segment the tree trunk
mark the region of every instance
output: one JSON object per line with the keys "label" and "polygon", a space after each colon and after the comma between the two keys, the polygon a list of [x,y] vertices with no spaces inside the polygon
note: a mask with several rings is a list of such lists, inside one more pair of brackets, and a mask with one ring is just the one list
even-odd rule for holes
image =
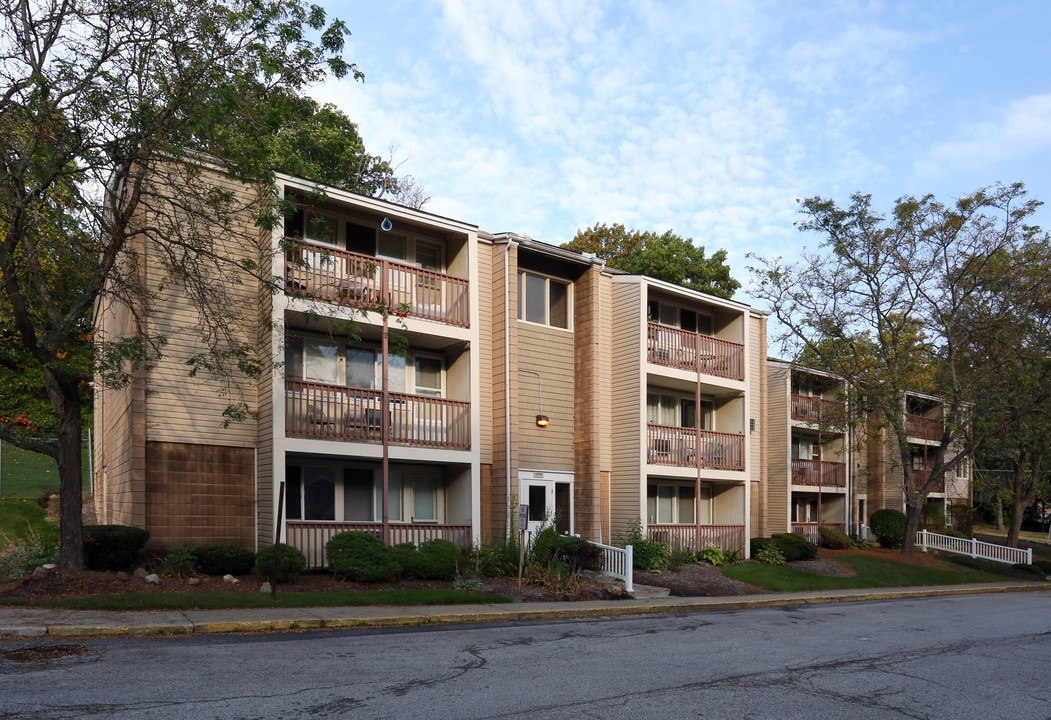
{"label": "tree trunk", "polygon": [[44,381],[51,403],[59,418],[57,461],[60,481],[60,541],[59,566],[68,569],[83,569],[82,517],[82,438],[81,398],[77,382],[74,378],[44,367]]}
{"label": "tree trunk", "polygon": [[1004,529],[1004,524],[1003,503],[1002,496],[998,490],[995,496],[995,501],[997,525],[998,532],[1002,532]]}
{"label": "tree trunk", "polygon": [[914,502],[911,503],[907,501],[906,514],[906,531],[902,546],[902,553],[907,554],[913,553],[915,548],[915,542],[920,526],[922,518],[922,504]]}

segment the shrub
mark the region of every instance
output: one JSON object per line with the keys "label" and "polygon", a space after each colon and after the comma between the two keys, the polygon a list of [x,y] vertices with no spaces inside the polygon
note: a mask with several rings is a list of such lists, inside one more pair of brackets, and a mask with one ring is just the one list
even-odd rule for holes
{"label": "shrub", "polygon": [[541,527],[534,537],[530,546],[527,550],[526,562],[537,563],[544,565],[553,557],[560,536],[553,525],[546,525]]}
{"label": "shrub", "polygon": [[704,548],[700,553],[700,559],[706,561],[714,566],[718,566],[724,563],[725,561],[724,553],[720,547],[712,545]]}
{"label": "shrub", "polygon": [[667,544],[649,539],[642,534],[641,525],[641,519],[637,518],[631,523],[626,534],[617,538],[616,543],[622,547],[633,545],[633,567],[642,570],[658,570],[669,569],[671,562],[670,548]]}
{"label": "shrub", "polygon": [[764,537],[754,537],[750,539],[750,553],[751,557],[756,558],[759,552],[765,547],[776,545],[772,538]]}
{"label": "shrub", "polygon": [[577,574],[583,570],[597,570],[601,569],[602,555],[601,549],[581,537],[573,536],[559,536],[554,545],[553,557],[566,565],[572,574]]}
{"label": "shrub", "polygon": [[1033,562],[1033,566],[1037,568],[1042,571],[1046,575],[1051,575],[1051,560],[1046,560],[1034,558]]}
{"label": "shrub", "polygon": [[260,575],[268,577],[272,571],[274,559],[275,547],[280,548],[277,571],[275,578],[277,582],[288,583],[294,582],[306,567],[306,559],[303,553],[297,548],[281,543],[282,544],[264,546],[255,554],[255,564]]}
{"label": "shrub", "polygon": [[787,562],[818,559],[819,555],[818,547],[801,536],[794,533],[777,533],[771,538],[784,556]]}
{"label": "shrub", "polygon": [[28,535],[6,545],[0,555],[0,583],[19,578],[29,574],[42,565],[57,562],[58,554],[58,544],[54,539],[44,538],[34,531],[30,531]]}
{"label": "shrub", "polygon": [[401,567],[401,577],[413,579],[451,580],[455,578],[462,555],[458,546],[448,540],[430,540],[422,543],[418,548],[411,543],[399,544],[392,549],[392,558]]}
{"label": "shrub", "polygon": [[786,562],[785,557],[776,544],[772,543],[761,543],[758,551],[753,556],[757,561],[766,564],[778,566],[783,566]]}
{"label": "shrub", "polygon": [[193,546],[186,544],[180,544],[167,548],[165,556],[162,562],[162,570],[165,574],[179,577],[183,577],[192,572],[196,564],[196,558]]}
{"label": "shrub", "polygon": [[251,572],[255,564],[256,556],[252,550],[232,545],[219,543],[210,543],[196,546],[195,553],[198,571],[208,575],[221,576],[228,574],[235,575],[245,575]]}
{"label": "shrub", "polygon": [[876,511],[870,516],[869,525],[880,546],[887,548],[893,548],[900,547],[903,543],[905,538],[907,523],[906,515],[900,511],[892,509],[882,509]]}
{"label": "shrub", "polygon": [[88,525],[83,527],[83,548],[84,564],[87,569],[99,571],[128,569],[137,561],[149,537],[149,532],[143,529],[125,525]]}
{"label": "shrub", "polygon": [[685,565],[698,563],[698,557],[693,551],[687,548],[681,548],[670,551],[669,569],[676,570]]}
{"label": "shrub", "polygon": [[505,544],[507,545],[498,545],[482,546],[474,549],[467,557],[465,564],[473,566],[475,574],[481,577],[496,577],[516,575],[519,561],[519,553],[517,545]]}
{"label": "shrub", "polygon": [[329,569],[336,577],[361,582],[383,582],[397,579],[402,569],[395,556],[394,550],[383,543],[381,539],[370,533],[358,531],[336,533],[326,544]]}
{"label": "shrub", "polygon": [[924,527],[928,530],[933,532],[942,533],[946,526],[946,517],[943,503],[936,501],[925,503],[922,510],[922,520]]}
{"label": "shrub", "polygon": [[970,538],[973,534],[973,528],[976,512],[974,508],[966,504],[961,503],[951,505],[952,526],[966,537]]}
{"label": "shrub", "polygon": [[819,526],[818,531],[819,532],[820,546],[830,549],[838,549],[836,550],[848,549],[852,547],[852,539],[846,534],[833,528],[823,526]]}

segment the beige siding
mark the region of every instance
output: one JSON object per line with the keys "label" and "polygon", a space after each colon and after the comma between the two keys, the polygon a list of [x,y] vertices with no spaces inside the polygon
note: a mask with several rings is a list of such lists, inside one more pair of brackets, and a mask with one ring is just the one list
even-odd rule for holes
{"label": "beige siding", "polygon": [[592,267],[575,283],[574,306],[574,371],[576,379],[574,422],[576,428],[575,445],[574,487],[575,531],[586,538],[598,540],[603,537],[601,454],[604,420],[609,414],[603,406],[603,392],[600,345],[602,313],[602,288],[599,267]]}
{"label": "beige siding", "polygon": [[790,509],[790,459],[791,455],[790,440],[790,377],[791,371],[789,365],[775,364],[768,371],[768,389],[767,398],[768,416],[765,433],[767,442],[769,446],[766,521],[762,534],[766,536],[780,532],[785,532],[789,529]]}
{"label": "beige siding", "polygon": [[518,372],[517,414],[512,417],[519,449],[519,467],[573,472],[574,468],[574,404],[575,382],[574,334],[568,331],[519,321],[517,333],[517,369],[540,373],[543,387],[543,410],[552,423],[546,428],[538,428],[534,421],[540,409],[540,390],[537,377],[524,372]]}
{"label": "beige siding", "polygon": [[617,282],[613,284],[613,306],[611,315],[613,346],[612,381],[612,475],[610,485],[610,500],[611,530],[613,537],[624,533],[632,521],[642,517],[645,498],[640,466],[642,427],[644,419],[642,415],[644,384],[642,365],[643,300],[641,283]]}
{"label": "beige siding", "polygon": [[483,351],[478,354],[481,360],[477,375],[480,386],[480,406],[472,410],[482,419],[480,436],[477,441],[481,462],[491,464],[493,460],[494,428],[490,420],[493,415],[493,394],[494,368],[490,358],[489,351],[493,346],[496,321],[495,316],[503,313],[504,301],[501,291],[499,305],[495,302],[494,283],[493,253],[500,250],[487,241],[479,240],[477,244],[478,264],[478,277],[470,279],[478,288],[479,344]]}
{"label": "beige siding", "polygon": [[[513,361],[517,323],[514,318],[517,312],[515,285],[517,248],[494,243],[489,254],[491,270],[489,290],[491,300],[488,306],[482,304],[479,309],[482,321],[490,326],[488,345],[484,345],[483,364],[488,366],[489,378],[481,393],[489,396],[489,414],[483,416],[483,424],[491,428],[491,465],[482,478],[481,516],[482,542],[486,544],[504,541],[507,532],[506,523],[510,499],[508,495],[508,477],[517,478],[517,461],[514,453],[517,445],[512,445],[508,456],[507,418],[509,413],[514,417],[514,409],[508,405],[514,400],[506,391],[509,383],[513,393],[518,384],[517,375],[508,373],[509,364]],[[512,355],[507,355],[510,347]]]}

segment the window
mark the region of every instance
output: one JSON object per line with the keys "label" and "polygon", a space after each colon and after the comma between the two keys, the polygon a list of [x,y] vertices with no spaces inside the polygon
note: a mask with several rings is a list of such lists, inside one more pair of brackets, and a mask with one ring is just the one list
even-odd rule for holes
{"label": "window", "polygon": [[[382,518],[382,472],[376,467],[340,467],[336,465],[289,465],[286,469],[286,518],[292,520],[359,522],[380,522]],[[444,494],[438,471],[425,467],[391,468],[388,487],[388,519],[392,522],[441,522],[444,518],[443,506]]]}
{"label": "window", "polygon": [[648,524],[692,524],[696,522],[696,497],[695,488],[691,485],[648,485],[647,490]]}
{"label": "window", "polygon": [[533,273],[520,272],[518,290],[519,294],[518,319],[534,323],[565,329],[569,329],[570,305],[569,283]]}
{"label": "window", "polygon": [[792,437],[792,458],[800,460],[820,460],[820,445],[812,439],[799,437]]}
{"label": "window", "polygon": [[648,312],[649,320],[666,326],[678,328],[685,331],[699,333],[705,335],[712,335],[714,325],[712,316],[662,301],[649,301],[648,306]]}
{"label": "window", "polygon": [[436,397],[442,397],[442,362],[435,358],[417,356],[414,362],[415,394]]}
{"label": "window", "polygon": [[[696,403],[695,399],[667,393],[648,393],[647,398],[647,423],[675,427],[696,428]],[[702,410],[701,429],[713,430],[714,402],[702,400],[701,406]]]}
{"label": "window", "polygon": [[[285,377],[291,379],[365,389],[378,389],[382,387],[381,352],[375,348],[347,345],[336,340],[310,337],[294,338],[285,340]],[[418,394],[436,397],[443,397],[443,361],[438,357],[417,355],[411,365],[403,355],[388,355],[388,388],[390,392],[408,393],[410,388]]]}

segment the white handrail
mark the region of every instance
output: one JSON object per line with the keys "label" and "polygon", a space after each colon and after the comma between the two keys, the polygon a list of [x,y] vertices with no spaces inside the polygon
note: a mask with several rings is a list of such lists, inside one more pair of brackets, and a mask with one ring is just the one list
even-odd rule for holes
{"label": "white handrail", "polygon": [[595,542],[591,543],[601,549],[603,554],[602,573],[621,580],[625,583],[625,592],[629,593],[633,592],[633,546],[627,545],[624,549]]}
{"label": "white handrail", "polygon": [[1032,564],[1032,549],[1013,548],[983,541],[979,541],[974,538],[969,539],[932,533],[926,530],[922,530],[917,533],[916,545],[925,552],[929,549],[958,554],[1010,564]]}

